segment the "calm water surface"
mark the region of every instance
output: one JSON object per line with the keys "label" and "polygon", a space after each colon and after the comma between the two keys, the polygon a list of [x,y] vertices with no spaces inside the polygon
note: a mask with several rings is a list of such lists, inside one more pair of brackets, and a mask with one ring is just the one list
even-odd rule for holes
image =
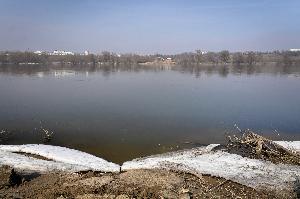
{"label": "calm water surface", "polygon": [[30,72],[0,72],[0,128],[8,132],[1,140],[2,144],[42,143],[44,135],[42,128],[54,131],[53,138],[48,144],[65,146],[85,151],[115,162],[119,163],[129,159],[151,154],[212,143],[222,143],[226,133],[235,131],[234,127],[235,123],[242,129],[251,129],[277,139],[300,140],[300,79],[299,72],[281,73],[267,73],[263,72],[239,73],[220,70],[216,71],[152,70],[126,71],[119,71],[109,72],[102,70],[91,71],[53,70]]}

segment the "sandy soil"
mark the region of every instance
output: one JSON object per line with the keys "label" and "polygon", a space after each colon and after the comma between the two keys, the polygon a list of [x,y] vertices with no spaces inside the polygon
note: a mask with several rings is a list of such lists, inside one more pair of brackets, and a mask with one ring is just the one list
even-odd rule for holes
{"label": "sandy soil", "polygon": [[[120,199],[131,198],[194,198],[276,198],[276,195],[255,190],[231,181],[206,175],[199,177],[186,173],[181,173],[173,171],[161,170],[133,170],[117,174],[109,173],[103,173],[91,172],[67,174],[61,173],[35,174],[21,174],[8,167],[0,167],[0,198],[80,198],[84,199],[99,198],[116,198]],[[287,198],[296,198],[292,192]]]}

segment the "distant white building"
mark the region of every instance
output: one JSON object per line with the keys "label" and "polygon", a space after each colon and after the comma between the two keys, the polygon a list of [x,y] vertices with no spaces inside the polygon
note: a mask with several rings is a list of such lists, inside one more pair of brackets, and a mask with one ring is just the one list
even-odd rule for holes
{"label": "distant white building", "polygon": [[207,51],[197,50],[196,49],[197,54],[203,54],[201,55],[207,54]]}
{"label": "distant white building", "polygon": [[86,56],[89,55],[89,51],[84,51],[84,55]]}
{"label": "distant white building", "polygon": [[163,61],[166,60],[162,57],[156,57],[156,61]]}
{"label": "distant white building", "polygon": [[44,52],[41,51],[35,51],[34,54],[40,55]]}
{"label": "distant white building", "polygon": [[75,53],[69,51],[59,50],[55,50],[51,53],[49,54],[52,55],[63,55],[61,56],[68,55],[74,55]]}
{"label": "distant white building", "polygon": [[295,52],[300,52],[300,49],[291,49],[288,51]]}

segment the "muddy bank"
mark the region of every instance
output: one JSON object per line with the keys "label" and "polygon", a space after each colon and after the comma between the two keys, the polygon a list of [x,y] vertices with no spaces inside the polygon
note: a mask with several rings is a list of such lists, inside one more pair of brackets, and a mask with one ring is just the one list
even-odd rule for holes
{"label": "muddy bank", "polygon": [[[209,175],[204,175],[200,177],[183,172],[168,171],[159,169],[149,170],[135,170],[119,173],[103,173],[95,172],[73,173],[51,173],[32,176],[25,175],[21,173],[12,173],[12,169],[8,167],[1,167],[0,171],[0,198],[47,198],[51,199],[62,198],[80,198],[84,199],[93,198],[181,198],[279,198],[274,193],[259,191],[222,178],[213,177]],[[292,198],[296,197],[294,193],[289,193],[285,198]]]}
{"label": "muddy bank", "polygon": [[185,150],[150,156],[131,160],[119,165],[89,154],[72,149],[56,146],[31,144],[27,145],[0,145],[0,198],[296,198],[300,198],[300,142],[286,142],[282,141],[274,142],[251,132],[246,132],[239,137],[235,136],[230,141],[226,147],[216,144]]}

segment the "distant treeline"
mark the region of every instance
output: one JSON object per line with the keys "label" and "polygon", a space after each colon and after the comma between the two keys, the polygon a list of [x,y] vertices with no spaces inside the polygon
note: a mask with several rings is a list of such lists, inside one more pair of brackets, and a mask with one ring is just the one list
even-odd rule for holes
{"label": "distant treeline", "polygon": [[247,65],[264,64],[271,63],[287,65],[300,64],[300,52],[283,51],[265,52],[252,52],[254,51],[246,52],[237,52],[231,53],[226,50],[219,52],[212,52],[202,53],[201,51],[197,51],[193,53],[184,53],[176,55],[174,57],[175,62],[181,65],[190,65],[211,64],[215,65],[222,64]]}
{"label": "distant treeline", "polygon": [[93,54],[85,55],[76,54],[74,55],[51,55],[44,53],[40,54],[36,54],[33,52],[0,52],[0,63],[3,64],[64,64],[79,65],[94,64],[105,63],[112,64],[110,63],[116,64],[121,63],[128,64],[141,63],[150,61],[153,58],[150,56],[143,56],[134,54],[130,54],[118,55],[114,53],[104,52],[98,55]]}
{"label": "distant treeline", "polygon": [[44,64],[49,65],[56,64],[67,65],[65,64],[76,65],[93,65],[110,64],[119,65],[138,64],[155,62],[159,63],[168,58],[172,60],[175,64],[184,66],[189,65],[214,64],[212,65],[225,64],[250,65],[271,63],[287,65],[300,65],[300,52],[283,51],[263,52],[235,52],[233,53],[226,50],[219,52],[204,52],[197,50],[198,51],[171,55],[164,55],[160,54],[150,55],[124,54],[120,55],[109,52],[103,52],[100,54],[79,55],[81,54],[69,55],[50,55],[46,53],[38,54],[31,52],[0,52],[0,65],[17,64]]}

